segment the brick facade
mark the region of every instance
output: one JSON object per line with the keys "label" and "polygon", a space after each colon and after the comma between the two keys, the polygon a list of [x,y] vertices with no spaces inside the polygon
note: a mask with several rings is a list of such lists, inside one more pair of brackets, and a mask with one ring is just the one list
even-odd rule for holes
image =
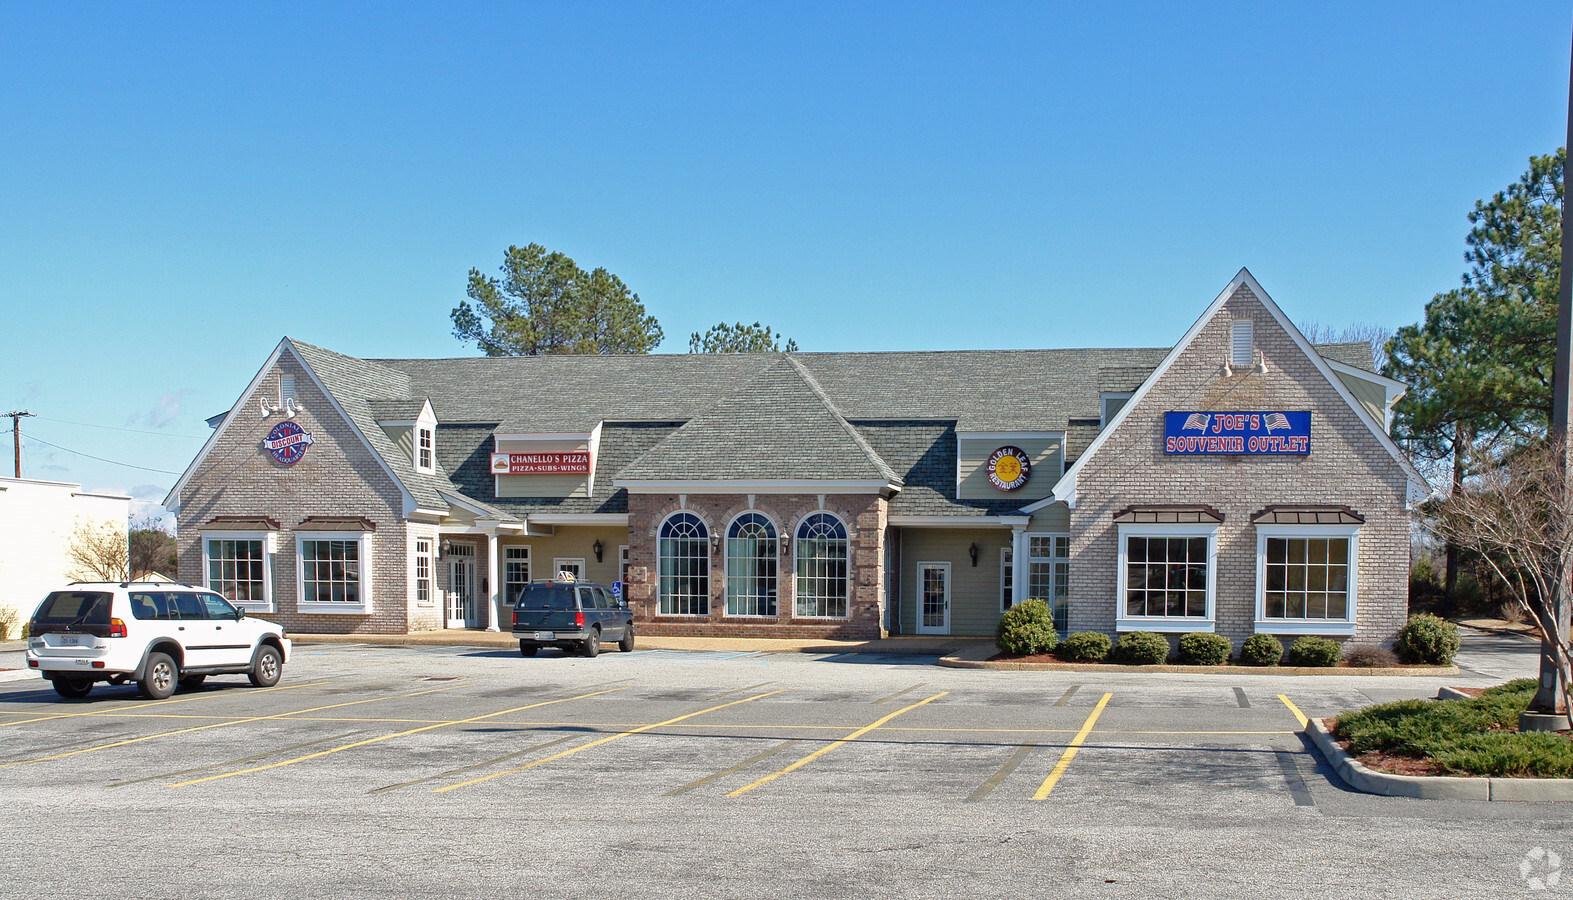
{"label": "brick facade", "polygon": [[[401,491],[292,355],[285,352],[261,380],[254,395],[243,398],[232,422],[190,477],[177,514],[180,580],[204,585],[202,531],[226,527],[207,523],[219,516],[268,517],[279,523],[275,553],[271,559],[272,612],[256,613],[293,631],[331,633],[403,633],[413,628],[434,627],[431,609],[413,610],[409,607],[407,544]],[[370,537],[371,614],[344,615],[299,612],[295,531],[307,516],[365,517],[376,526]],[[295,374],[295,395],[301,407],[294,419],[315,441],[294,466],[280,466],[260,444],[281,417],[261,418],[258,397],[277,401],[280,374]]]}
{"label": "brick facade", "polygon": [[[629,501],[630,567],[625,592],[634,611],[640,633],[673,636],[728,636],[770,638],[847,639],[876,638],[884,635],[884,537],[887,521],[887,500],[876,494],[833,495],[793,495],[755,495],[752,507],[746,496],[714,494],[630,494]],[[847,619],[798,618],[795,614],[794,544],[791,539],[804,517],[821,510],[835,514],[847,528],[849,548]],[[735,517],[750,510],[762,513],[774,522],[783,551],[778,568],[777,616],[773,618],[726,616],[725,531]],[[685,509],[699,516],[712,536],[721,535],[720,548],[713,546],[710,558],[710,613],[706,616],[662,616],[658,610],[658,534],[661,523],[674,512]]]}
{"label": "brick facade", "polygon": [[[1210,505],[1226,515],[1217,532],[1218,571],[1216,577],[1215,628],[1236,646],[1255,631],[1257,537],[1249,518],[1270,504],[1345,504],[1366,518],[1359,532],[1357,630],[1351,642],[1389,645],[1406,619],[1410,519],[1406,507],[1407,474],[1250,290],[1242,285],[1203,328],[1079,472],[1071,521],[1069,629],[1113,633],[1117,609],[1118,536],[1113,513],[1132,504],[1196,503]],[[1311,410],[1311,453],[1304,457],[1166,456],[1162,450],[1166,410],[1252,410],[1257,409]],[[1229,356],[1231,319],[1251,318],[1256,348],[1264,354],[1268,371],[1224,375],[1223,367]]]}

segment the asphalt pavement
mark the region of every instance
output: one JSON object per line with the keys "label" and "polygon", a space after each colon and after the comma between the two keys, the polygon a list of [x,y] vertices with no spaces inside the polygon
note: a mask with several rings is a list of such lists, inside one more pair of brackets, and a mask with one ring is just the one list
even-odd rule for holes
{"label": "asphalt pavement", "polygon": [[274,690],[226,677],[158,703],[138,699],[133,688],[100,688],[84,702],[61,702],[36,678],[0,684],[1,895],[64,897],[471,897],[633,894],[663,897],[926,897],[973,891],[997,896],[1434,897],[1521,895],[1573,857],[1570,805],[1407,800],[1360,794],[1343,787],[1301,739],[1299,719],[1400,697],[1433,696],[1440,685],[1481,686],[1534,672],[1535,644],[1520,638],[1467,635],[1458,675],[1444,678],[1021,672],[937,668],[933,654],[656,649],[587,659],[546,652],[530,660],[501,648],[302,645]]}

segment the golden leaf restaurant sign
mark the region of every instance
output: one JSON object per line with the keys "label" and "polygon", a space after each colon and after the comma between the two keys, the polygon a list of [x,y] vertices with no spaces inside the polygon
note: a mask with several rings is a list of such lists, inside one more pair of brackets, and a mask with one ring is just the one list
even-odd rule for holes
{"label": "golden leaf restaurant sign", "polygon": [[991,483],[997,488],[1004,491],[1014,491],[1025,485],[1030,478],[1031,462],[1025,452],[1015,446],[1004,446],[992,453],[986,462],[986,472]]}

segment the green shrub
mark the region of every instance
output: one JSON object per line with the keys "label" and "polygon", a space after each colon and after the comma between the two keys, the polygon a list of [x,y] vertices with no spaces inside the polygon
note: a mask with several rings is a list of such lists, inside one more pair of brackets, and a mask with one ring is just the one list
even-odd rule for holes
{"label": "green shrub", "polygon": [[1338,738],[1349,741],[1352,755],[1374,752],[1430,759],[1450,773],[1495,776],[1542,777],[1573,777],[1573,743],[1564,735],[1541,732],[1517,732],[1517,720],[1533,697],[1536,687],[1534,679],[1520,679],[1488,689],[1480,698],[1453,701],[1409,700],[1377,705],[1339,716],[1332,731]]}
{"label": "green shrub", "polygon": [[1262,633],[1252,635],[1243,642],[1240,653],[1240,663],[1251,666],[1277,666],[1283,657],[1284,651],[1282,643],[1273,635]]}
{"label": "green shrub", "polygon": [[1170,652],[1169,641],[1161,635],[1151,632],[1137,631],[1123,634],[1114,645],[1112,651],[1113,658],[1119,662],[1132,665],[1147,665],[1160,664],[1166,661]]}
{"label": "green shrub", "polygon": [[1433,615],[1423,613],[1411,617],[1399,633],[1394,648],[1400,661],[1413,664],[1450,665],[1459,647],[1459,634],[1457,626]]}
{"label": "green shrub", "polygon": [[1050,652],[1058,645],[1058,637],[1054,627],[1052,609],[1041,599],[1028,599],[1014,606],[1003,614],[997,626],[996,643],[1002,652],[1014,655],[1027,655]]}
{"label": "green shrub", "polygon": [[0,608],[0,641],[10,640],[20,624],[25,628],[20,612],[9,608]]}
{"label": "green shrub", "polygon": [[1378,668],[1385,668],[1397,665],[1398,661],[1393,652],[1381,646],[1369,645],[1353,645],[1345,648],[1343,654],[1343,662],[1347,665],[1353,667]]}
{"label": "green shrub", "polygon": [[1110,654],[1112,642],[1108,635],[1096,632],[1077,632],[1070,635],[1060,643],[1056,652],[1061,659],[1074,662],[1101,662]]}
{"label": "green shrub", "polygon": [[1326,638],[1307,635],[1299,638],[1291,645],[1287,655],[1287,664],[1293,666],[1318,667],[1329,667],[1337,665],[1341,657],[1341,645],[1337,642]]}
{"label": "green shrub", "polygon": [[1180,638],[1178,645],[1178,658],[1180,663],[1188,665],[1205,665],[1210,666],[1227,665],[1232,647],[1229,640],[1221,635],[1210,633],[1189,633]]}

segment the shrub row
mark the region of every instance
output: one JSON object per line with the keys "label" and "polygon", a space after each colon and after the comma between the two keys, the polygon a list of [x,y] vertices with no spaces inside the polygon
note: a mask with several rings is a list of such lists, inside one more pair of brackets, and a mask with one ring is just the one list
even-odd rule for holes
{"label": "shrub row", "polygon": [[[1377,646],[1342,645],[1332,639],[1308,635],[1297,638],[1286,652],[1282,643],[1272,634],[1254,634],[1242,642],[1238,662],[1248,666],[1275,666],[1281,662],[1299,667],[1332,667],[1342,660],[1359,667],[1387,667],[1398,661],[1411,664],[1449,665],[1460,646],[1457,626],[1427,613],[1413,616],[1401,630],[1393,652]],[[1127,632],[1112,643],[1107,635],[1096,632],[1076,632],[1061,642],[1054,628],[1051,608],[1043,600],[1029,599],[1014,606],[1001,617],[995,639],[1001,651],[1017,656],[1054,652],[1060,659],[1073,662],[1100,662],[1107,658],[1130,665],[1163,664],[1171,654],[1168,638],[1152,632]],[[1214,633],[1189,633],[1179,639],[1177,660],[1184,665],[1226,665],[1230,658],[1231,644],[1227,638]]]}

